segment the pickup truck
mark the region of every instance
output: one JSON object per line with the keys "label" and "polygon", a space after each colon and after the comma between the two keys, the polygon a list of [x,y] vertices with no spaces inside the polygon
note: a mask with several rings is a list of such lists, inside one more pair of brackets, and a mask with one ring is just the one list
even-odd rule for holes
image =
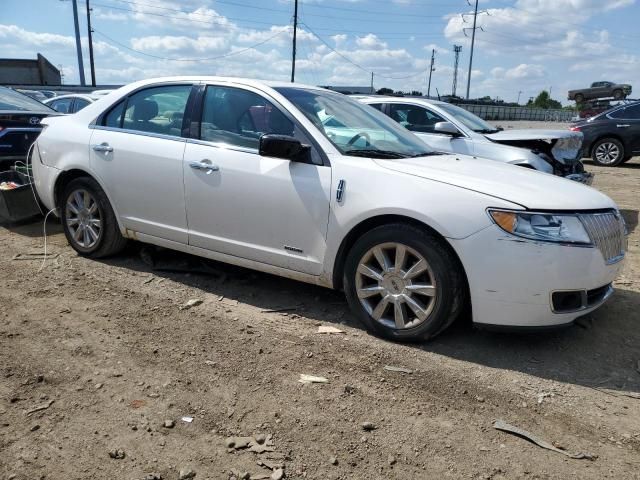
{"label": "pickup truck", "polygon": [[568,100],[574,100],[579,103],[589,99],[603,98],[612,97],[618,100],[625,98],[632,92],[632,86],[628,84],[616,84],[612,82],[605,81],[593,82],[590,88],[574,90],[570,90],[568,93]]}

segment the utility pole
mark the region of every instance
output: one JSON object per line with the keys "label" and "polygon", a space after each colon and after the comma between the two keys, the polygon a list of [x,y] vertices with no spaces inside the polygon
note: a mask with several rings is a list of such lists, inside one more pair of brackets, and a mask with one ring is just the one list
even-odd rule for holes
{"label": "utility pole", "polygon": [[375,93],[374,88],[374,72],[371,72],[371,80],[370,93],[373,94]]}
{"label": "utility pole", "polygon": [[95,87],[96,85],[95,69],[94,60],[93,50],[92,35],[93,31],[91,25],[91,10],[89,2],[91,0],[86,0],[87,25],[88,31],[88,39],[89,51],[90,65],[92,86]]}
{"label": "utility pole", "polygon": [[519,106],[519,102],[522,91],[520,90],[518,93],[517,103]]}
{"label": "utility pole", "polygon": [[295,80],[295,73],[296,51],[297,32],[298,14],[298,0],[295,0],[294,13],[294,26],[293,35],[292,58],[291,80],[292,84]]}
{"label": "utility pole", "polygon": [[80,83],[83,87],[85,85],[85,81],[83,61],[81,43],[80,39],[80,35],[78,15],[77,0],[72,0],[75,30],[76,46],[78,60]]}
{"label": "utility pole", "polygon": [[427,97],[431,96],[430,95],[430,91],[432,75],[433,71],[435,71],[434,65],[435,55],[435,49],[432,49],[432,53],[430,65],[428,82]]}
{"label": "utility pole", "polygon": [[457,84],[458,70],[459,60],[459,56],[462,49],[462,45],[454,45],[454,48],[453,48],[455,56],[454,59],[454,68],[453,77],[452,92],[452,96],[455,97],[456,96]]}
{"label": "utility pole", "polygon": [[[476,29],[480,28],[483,31],[482,27],[478,27],[477,26],[477,18],[478,14],[490,14],[485,10],[478,13],[478,0],[475,0],[475,6],[473,16],[472,38],[471,43],[469,65],[467,82],[466,99],[469,99],[470,91],[470,87],[472,68],[474,50]],[[465,15],[471,15],[469,14],[462,14],[463,21],[465,21]],[[466,37],[466,28],[464,28],[463,31]],[[471,7],[471,0],[467,0],[467,1]]]}

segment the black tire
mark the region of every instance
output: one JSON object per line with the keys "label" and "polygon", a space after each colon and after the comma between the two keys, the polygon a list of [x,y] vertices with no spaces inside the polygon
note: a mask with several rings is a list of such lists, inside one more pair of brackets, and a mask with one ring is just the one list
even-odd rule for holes
{"label": "black tire", "polygon": [[624,97],[622,90],[618,89],[617,89],[613,91],[613,95],[614,99],[619,100],[623,99]]}
{"label": "black tire", "polygon": [[[600,166],[613,167],[622,163],[625,156],[625,152],[624,145],[618,140],[614,138],[604,138],[599,140],[592,146],[591,155],[593,161]],[[611,159],[606,161],[602,158],[599,158],[600,152],[600,148],[614,150],[617,152],[615,156],[610,155]]]}
{"label": "black tire", "polygon": [[[113,255],[123,250],[128,241],[122,236],[114,213],[106,194],[95,180],[89,177],[80,177],[71,181],[64,187],[59,206],[61,219],[65,235],[72,248],[81,255],[91,258],[101,258]],[[85,191],[94,199],[101,224],[95,243],[84,246],[75,239],[68,222],[71,214],[67,207],[67,203],[74,192]]]}
{"label": "black tire", "polygon": [[[350,307],[356,316],[371,333],[395,341],[423,341],[434,337],[451,325],[459,315],[465,303],[466,293],[466,284],[463,271],[458,260],[444,241],[428,230],[405,224],[397,223],[376,227],[359,238],[349,252],[346,260],[344,274],[344,284],[345,294]],[[394,328],[374,319],[363,306],[357,294],[356,279],[358,266],[365,255],[376,246],[391,243],[400,244],[414,250],[424,258],[428,264],[435,283],[435,297],[428,301],[433,303],[425,320],[415,326],[406,328]],[[388,308],[394,309],[393,303]],[[408,309],[406,304],[403,308]]]}
{"label": "black tire", "polygon": [[584,95],[582,94],[576,94],[574,98],[576,103],[582,103],[584,100]]}

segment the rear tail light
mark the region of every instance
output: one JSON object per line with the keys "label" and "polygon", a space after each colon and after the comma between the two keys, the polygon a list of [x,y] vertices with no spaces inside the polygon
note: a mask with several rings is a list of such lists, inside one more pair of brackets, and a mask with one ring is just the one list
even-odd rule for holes
{"label": "rear tail light", "polygon": [[573,126],[575,127],[570,127],[570,131],[574,131],[577,132],[581,131],[580,128],[581,127]]}

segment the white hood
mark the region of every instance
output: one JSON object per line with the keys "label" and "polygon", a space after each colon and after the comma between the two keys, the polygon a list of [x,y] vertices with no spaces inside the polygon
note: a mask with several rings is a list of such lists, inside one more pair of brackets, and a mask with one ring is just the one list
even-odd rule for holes
{"label": "white hood", "polygon": [[496,141],[530,140],[553,140],[562,138],[581,137],[580,132],[575,132],[568,130],[526,129],[510,129],[508,130],[503,130],[495,133],[487,134],[484,136]]}
{"label": "white hood", "polygon": [[386,160],[374,159],[377,164],[388,169],[409,174],[471,190],[518,204],[530,210],[561,210],[570,211],[617,208],[615,204],[609,197],[590,187],[552,175],[521,167],[464,155],[437,155],[417,158]]}

